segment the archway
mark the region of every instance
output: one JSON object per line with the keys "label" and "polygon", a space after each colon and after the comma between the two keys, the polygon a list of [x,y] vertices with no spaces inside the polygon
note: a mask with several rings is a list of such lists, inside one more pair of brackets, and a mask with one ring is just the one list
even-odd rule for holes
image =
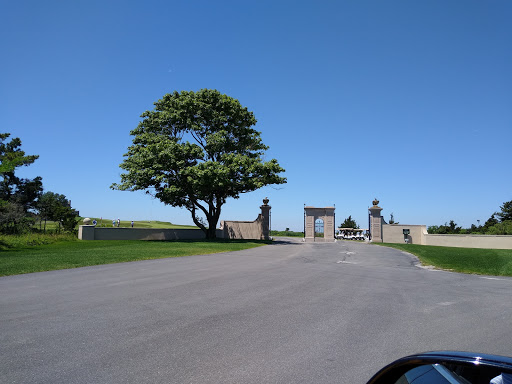
{"label": "archway", "polygon": [[324,238],[324,222],[322,218],[317,218],[315,221],[315,235],[314,233],[315,238],[320,237]]}
{"label": "archway", "polygon": [[[334,241],[335,237],[335,214],[334,216],[335,207],[324,207],[320,208],[318,207],[304,206],[304,232],[305,236],[304,238],[306,242],[317,242]],[[323,232],[323,236],[319,234]]]}

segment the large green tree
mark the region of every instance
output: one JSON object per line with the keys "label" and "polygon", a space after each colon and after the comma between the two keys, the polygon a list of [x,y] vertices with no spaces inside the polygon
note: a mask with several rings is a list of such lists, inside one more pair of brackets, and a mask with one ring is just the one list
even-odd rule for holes
{"label": "large green tree", "polygon": [[154,110],[145,112],[141,115],[142,119],[137,128],[132,131],[133,143],[128,149],[123,162],[120,167],[127,172],[121,175],[121,183],[112,185],[112,189],[125,190],[143,190],[169,205],[184,208],[190,211],[194,223],[205,232],[206,238],[215,238],[217,225],[222,207],[227,198],[237,198],[243,193],[254,191],[266,185],[286,183],[286,179],[278,175],[285,170],[279,166],[277,160],[263,161],[263,156],[268,147],[263,144],[259,132],[252,128],[257,123],[254,115],[237,100],[214,90],[204,89],[197,92],[185,91],[168,94],[156,102]]}
{"label": "large green tree", "polygon": [[6,202],[8,201],[21,204],[26,211],[33,207],[33,203],[41,193],[42,189],[42,180],[39,176],[34,179],[22,179],[16,176],[15,172],[18,167],[27,166],[33,163],[39,156],[35,155],[27,155],[21,149],[21,139],[15,138],[7,142],[6,140],[10,137],[10,133],[1,133],[0,138],[0,200]]}
{"label": "large green tree", "polygon": [[39,157],[36,155],[26,155],[21,148],[21,140],[18,138],[14,138],[9,141],[10,133],[0,133],[0,231],[13,233],[20,232],[30,227],[31,213],[35,208],[36,202],[42,191],[42,181],[41,177],[30,179],[19,178],[16,174],[16,169],[22,166],[27,166],[33,163]]}
{"label": "large green tree", "polygon": [[47,220],[58,222],[58,229],[60,233],[61,226],[67,231],[73,231],[77,223],[77,214],[76,210],[72,209],[68,200],[65,195],[48,191],[44,193],[39,197],[36,208],[38,209],[40,222],[40,227],[43,220],[44,220],[44,230],[46,233],[46,224]]}

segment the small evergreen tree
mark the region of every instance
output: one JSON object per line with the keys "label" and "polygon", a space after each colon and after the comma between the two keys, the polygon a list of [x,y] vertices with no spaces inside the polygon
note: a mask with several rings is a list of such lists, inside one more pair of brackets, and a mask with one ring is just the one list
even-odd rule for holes
{"label": "small evergreen tree", "polygon": [[351,215],[349,215],[349,217],[345,219],[345,221],[338,227],[341,228],[348,228],[359,229],[359,227],[355,221],[351,217]]}

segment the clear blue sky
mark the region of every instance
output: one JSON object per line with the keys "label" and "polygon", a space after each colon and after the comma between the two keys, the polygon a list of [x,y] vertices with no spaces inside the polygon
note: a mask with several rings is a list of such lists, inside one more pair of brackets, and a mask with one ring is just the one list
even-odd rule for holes
{"label": "clear blue sky", "polygon": [[111,191],[108,186],[119,181],[119,165],[131,141],[129,132],[138,125],[140,113],[153,108],[153,102],[172,91],[214,88],[239,100],[255,114],[264,142],[271,147],[266,158],[276,158],[286,170],[287,186],[268,187],[227,202],[220,219],[251,220],[257,217],[262,198],[268,196],[272,207],[272,228],[303,230],[303,205],[336,206],[336,225],[349,215],[366,228],[368,207],[376,196],[387,220],[391,212],[403,224],[441,224],[452,219],[464,227],[485,220],[504,202],[512,199],[512,0],[336,1],[17,1],[1,3],[0,130],[22,138],[24,151],[41,157],[21,174],[27,177],[41,176],[46,190],[65,194],[82,215],[129,220],[150,219],[192,224],[188,211],[166,206],[142,193]]}

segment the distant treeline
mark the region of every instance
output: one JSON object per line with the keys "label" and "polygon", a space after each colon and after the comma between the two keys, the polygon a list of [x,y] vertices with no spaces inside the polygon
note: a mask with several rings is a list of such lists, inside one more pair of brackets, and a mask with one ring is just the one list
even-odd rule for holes
{"label": "distant treeline", "polygon": [[294,237],[304,237],[304,233],[302,232],[297,232],[288,230],[282,231],[270,230],[271,236],[275,236]]}
{"label": "distant treeline", "polygon": [[487,221],[482,226],[478,220],[478,225],[472,224],[470,228],[463,228],[459,226],[452,220],[448,223],[439,226],[435,225],[428,227],[428,234],[469,234],[502,235],[512,235],[512,201],[505,202],[500,207],[501,211],[493,213]]}

